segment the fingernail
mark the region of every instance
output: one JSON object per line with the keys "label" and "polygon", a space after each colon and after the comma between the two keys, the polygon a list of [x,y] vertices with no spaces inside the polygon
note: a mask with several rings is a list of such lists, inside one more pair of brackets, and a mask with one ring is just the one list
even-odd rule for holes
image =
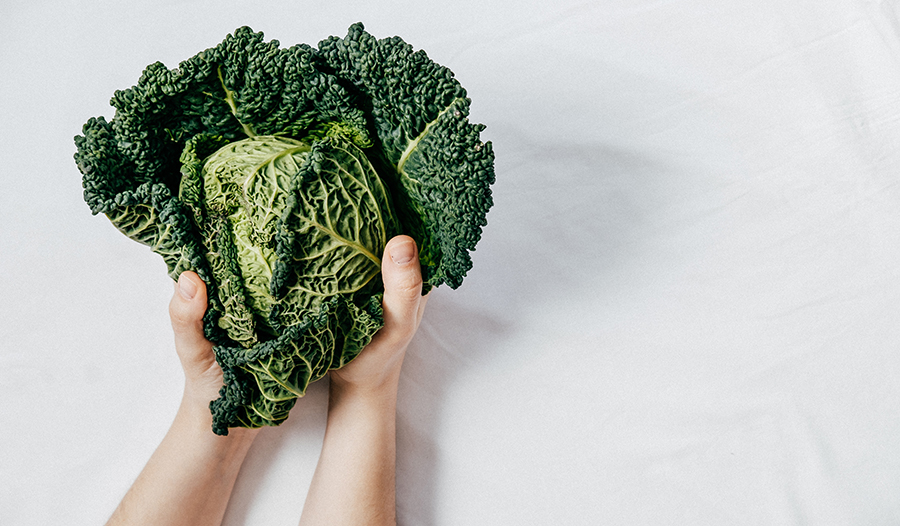
{"label": "fingernail", "polygon": [[395,245],[390,248],[390,256],[393,262],[398,265],[405,265],[411,262],[415,256],[415,244],[409,240]]}
{"label": "fingernail", "polygon": [[197,286],[191,279],[187,278],[183,275],[179,277],[178,284],[178,290],[180,294],[184,299],[189,300],[193,299],[197,292]]}

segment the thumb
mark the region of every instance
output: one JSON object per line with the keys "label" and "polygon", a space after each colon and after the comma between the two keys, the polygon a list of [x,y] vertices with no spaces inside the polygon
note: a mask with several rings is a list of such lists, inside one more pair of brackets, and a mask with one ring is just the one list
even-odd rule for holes
{"label": "thumb", "polygon": [[207,368],[214,359],[212,351],[212,344],[205,338],[203,330],[203,319],[207,306],[206,286],[196,273],[186,271],[181,274],[175,286],[175,291],[169,306],[169,312],[175,340],[175,346],[186,372],[196,367]]}
{"label": "thumb", "polygon": [[425,304],[421,293],[423,284],[416,243],[413,239],[407,236],[397,236],[390,240],[385,249],[385,257],[382,262],[382,275],[385,289],[383,303],[385,323],[384,332],[391,334],[399,343],[410,340],[418,325],[420,306]]}

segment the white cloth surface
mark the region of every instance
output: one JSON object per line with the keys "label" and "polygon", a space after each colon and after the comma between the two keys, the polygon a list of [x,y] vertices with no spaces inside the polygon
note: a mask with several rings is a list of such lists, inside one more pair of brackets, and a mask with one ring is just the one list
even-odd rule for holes
{"label": "white cloth surface", "polygon": [[[403,525],[900,525],[900,60],[900,8],[896,1],[653,0],[478,2],[304,2],[36,0],[0,6],[0,292],[0,525],[99,524],[107,518],[165,433],[181,397],[182,373],[171,343],[167,304],[173,291],[160,257],[127,239],[83,203],[72,138],[91,115],[112,117],[111,94],[134,84],[146,64],[159,60],[172,67],[244,24],[286,44],[317,42],[361,20],[375,37],[398,35],[456,73],[472,100],[472,121],[485,123],[496,152],[495,205],[462,288],[436,290],[403,369],[398,418],[398,513]],[[321,445],[328,387],[320,381],[300,403],[284,426],[264,430],[243,466],[224,524],[296,525]]]}

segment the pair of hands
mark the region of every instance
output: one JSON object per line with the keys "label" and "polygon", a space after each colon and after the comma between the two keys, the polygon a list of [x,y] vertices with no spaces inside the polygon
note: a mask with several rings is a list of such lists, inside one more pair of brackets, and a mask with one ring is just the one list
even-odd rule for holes
{"label": "pair of hands", "polygon": [[[427,298],[422,296],[422,278],[415,241],[400,235],[389,242],[381,265],[385,289],[383,304],[385,325],[356,359],[340,370],[332,371],[328,415],[323,448],[303,510],[301,524],[326,524],[395,525],[396,401],[400,370],[407,347],[419,325]],[[166,525],[215,526],[222,522],[240,467],[259,429],[232,429],[226,438],[212,434],[209,402],[217,397],[224,376],[214,357],[213,346],[204,336],[202,322],[207,305],[206,286],[195,273],[184,272],[179,279],[170,307],[176,349],[185,373],[185,392],[172,426],[111,517],[107,525]]]}
{"label": "pair of hands", "polygon": [[[383,303],[384,315],[384,326],[359,356],[346,366],[330,373],[333,386],[367,392],[392,387],[399,379],[399,374],[406,349],[421,321],[427,299],[422,293],[422,280],[415,241],[407,236],[396,236],[387,244],[382,262],[382,275],[385,287]],[[194,272],[186,272],[181,275],[169,307],[175,340],[175,346],[185,374],[185,402],[195,404],[207,411],[209,402],[217,397],[223,381],[222,372],[215,360],[212,344],[204,337],[202,320],[207,304],[206,288],[202,280]]]}

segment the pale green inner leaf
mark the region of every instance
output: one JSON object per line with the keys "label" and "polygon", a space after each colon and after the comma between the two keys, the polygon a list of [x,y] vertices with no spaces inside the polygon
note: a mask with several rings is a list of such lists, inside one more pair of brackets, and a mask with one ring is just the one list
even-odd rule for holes
{"label": "pale green inner leaf", "polygon": [[[314,171],[309,165],[310,147],[305,143],[284,137],[258,136],[225,145],[204,161],[202,172],[204,204],[209,222],[219,233],[215,241],[207,239],[208,253],[218,281],[232,286],[219,288],[225,310],[218,324],[237,342],[245,346],[252,346],[258,339],[248,336],[260,331],[273,332],[267,318],[275,302],[282,303],[289,314],[286,318],[298,323],[305,317],[317,313],[324,302],[336,295],[357,292],[379,274],[381,265],[380,255],[394,226],[387,189],[362,151],[350,142],[337,138],[326,139],[318,151]],[[270,294],[270,285],[277,260],[275,236],[286,220],[296,240],[292,249],[294,277],[279,300]]]}

